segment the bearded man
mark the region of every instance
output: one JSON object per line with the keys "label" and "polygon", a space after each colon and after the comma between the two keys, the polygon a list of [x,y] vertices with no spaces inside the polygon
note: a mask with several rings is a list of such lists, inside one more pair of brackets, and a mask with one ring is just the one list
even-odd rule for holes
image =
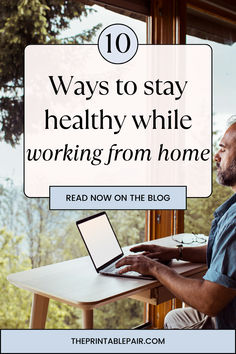
{"label": "bearded man", "polygon": [[[214,158],[216,162],[217,172],[217,182],[225,186],[230,186],[234,192],[233,196],[223,204],[215,210],[214,217],[209,236],[208,245],[197,247],[181,247],[175,248],[163,247],[155,245],[140,245],[132,248],[131,251],[136,252],[143,252],[142,254],[125,257],[116,264],[117,268],[126,265],[126,267],[119,270],[120,274],[129,271],[136,271],[142,274],[154,276],[157,279],[178,298],[190,306],[170,311],[165,318],[164,328],[169,329],[198,329],[203,328],[232,329],[236,329],[236,119],[231,120],[230,124],[219,144],[220,148]],[[171,268],[153,259],[153,256],[162,260],[181,259],[187,261],[194,262],[207,263],[208,269],[203,279],[192,279],[184,277],[178,274]]]}

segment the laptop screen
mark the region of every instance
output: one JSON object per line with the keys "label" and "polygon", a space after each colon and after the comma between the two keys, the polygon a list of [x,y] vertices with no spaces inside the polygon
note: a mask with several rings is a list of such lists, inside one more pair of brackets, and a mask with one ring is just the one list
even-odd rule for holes
{"label": "laptop screen", "polygon": [[97,270],[110,261],[122,255],[123,253],[109,220],[105,212],[103,212],[76,222],[78,228],[81,233],[83,239],[90,255]]}

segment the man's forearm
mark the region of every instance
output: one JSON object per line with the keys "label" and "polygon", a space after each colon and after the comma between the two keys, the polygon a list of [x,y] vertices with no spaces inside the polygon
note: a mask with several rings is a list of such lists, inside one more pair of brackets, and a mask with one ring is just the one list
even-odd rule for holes
{"label": "man's forearm", "polygon": [[221,285],[220,284],[203,279],[193,279],[184,277],[180,275],[172,269],[158,262],[155,262],[150,267],[150,274],[159,280],[173,295],[186,303],[192,307],[207,315],[211,316],[215,316],[229,303],[235,298],[236,294],[236,290],[232,288],[228,288]]}
{"label": "man's forearm", "polygon": [[204,293],[204,287],[202,287],[204,280],[198,279],[194,279],[186,278],[182,276],[177,273],[172,269],[162,264],[157,263],[152,270],[152,275],[158,279],[175,297],[204,313],[207,313],[207,294]]}

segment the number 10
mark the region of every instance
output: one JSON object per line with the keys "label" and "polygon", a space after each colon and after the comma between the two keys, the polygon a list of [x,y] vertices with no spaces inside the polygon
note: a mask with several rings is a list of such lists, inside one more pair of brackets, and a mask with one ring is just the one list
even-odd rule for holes
{"label": "number 10", "polygon": [[[117,50],[121,53],[126,53],[130,49],[130,45],[131,45],[129,36],[125,33],[120,33],[116,38],[115,42],[115,46]],[[108,38],[107,45],[107,53],[112,53],[112,40],[111,33],[105,36]],[[125,36],[126,40],[126,50],[125,48],[122,52],[120,45],[120,42],[121,36]]]}

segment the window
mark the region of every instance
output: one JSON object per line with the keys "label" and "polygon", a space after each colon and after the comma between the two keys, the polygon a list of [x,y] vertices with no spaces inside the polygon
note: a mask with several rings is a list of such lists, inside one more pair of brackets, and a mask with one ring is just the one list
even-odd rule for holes
{"label": "window", "polygon": [[[132,299],[125,299],[103,306],[95,310],[94,317],[94,328],[105,328],[107,329],[118,328],[128,329],[143,323],[143,303]],[[133,28],[138,37],[139,43],[146,43],[146,27],[145,16],[141,16],[136,15],[130,11],[128,16],[119,9],[119,13],[105,7],[94,5],[93,9],[97,11],[81,21],[78,20],[71,23],[71,30],[64,33],[60,36],[69,36],[73,33],[77,33],[82,30],[91,28],[97,24],[101,23],[100,33],[102,29],[113,23],[123,23]],[[107,212],[119,240],[121,246],[129,245],[141,242],[145,240],[145,211],[135,210],[131,211],[123,210],[111,210]],[[64,259],[74,258],[87,255],[87,252],[79,235],[74,221],[93,214],[99,211],[82,211],[66,212],[70,221],[67,228],[65,239],[61,247],[61,251]],[[80,310],[74,309],[73,316],[80,318]],[[92,42],[97,44],[97,36],[95,36]],[[50,317],[50,307],[48,316]],[[74,243],[72,248],[73,239]],[[70,312],[72,311],[68,308]]]}

